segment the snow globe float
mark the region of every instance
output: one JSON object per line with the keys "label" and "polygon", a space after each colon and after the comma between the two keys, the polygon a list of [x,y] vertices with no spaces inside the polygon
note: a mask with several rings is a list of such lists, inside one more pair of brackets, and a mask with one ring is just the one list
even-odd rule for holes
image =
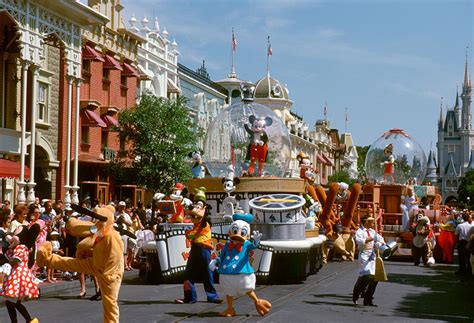
{"label": "snow globe float", "polygon": [[235,176],[264,176],[283,177],[289,166],[291,155],[291,144],[289,132],[282,120],[269,108],[263,105],[253,102],[253,86],[241,85],[241,90],[244,95],[242,101],[223,109],[209,127],[204,142],[204,160],[207,168],[212,177],[225,177],[231,166]]}
{"label": "snow globe float", "polygon": [[365,161],[365,166],[367,177],[370,183],[389,184],[405,184],[409,183],[416,184],[421,184],[425,176],[427,158],[422,148],[413,137],[401,129],[396,128],[387,131],[373,143],[367,153]]}

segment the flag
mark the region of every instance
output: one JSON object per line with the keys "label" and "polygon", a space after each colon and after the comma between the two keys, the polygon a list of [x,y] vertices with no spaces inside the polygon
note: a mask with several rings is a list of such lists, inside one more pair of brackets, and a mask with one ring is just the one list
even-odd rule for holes
{"label": "flag", "polygon": [[232,27],[232,49],[235,53],[236,49],[237,43],[234,33],[234,30]]}
{"label": "flag", "polygon": [[272,56],[272,47],[270,41],[270,36],[268,36],[268,45],[267,56]]}

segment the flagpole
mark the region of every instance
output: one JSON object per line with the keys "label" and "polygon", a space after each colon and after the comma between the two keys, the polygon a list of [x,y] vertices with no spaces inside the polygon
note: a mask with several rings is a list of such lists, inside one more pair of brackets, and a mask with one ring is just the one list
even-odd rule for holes
{"label": "flagpole", "polygon": [[269,68],[269,64],[270,48],[270,36],[267,36],[267,77],[270,77]]}
{"label": "flagpole", "polygon": [[348,109],[346,106],[345,111],[345,133],[347,133],[348,116]]}
{"label": "flagpole", "polygon": [[231,72],[229,75],[230,78],[235,78],[236,76],[234,64],[234,59],[236,43],[235,44],[234,28],[232,28],[232,42],[231,46],[232,56],[231,68]]}

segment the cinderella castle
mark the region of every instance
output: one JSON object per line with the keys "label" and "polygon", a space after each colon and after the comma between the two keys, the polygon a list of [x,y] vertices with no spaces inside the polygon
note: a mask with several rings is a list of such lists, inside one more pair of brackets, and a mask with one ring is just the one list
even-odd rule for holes
{"label": "cinderella castle", "polygon": [[455,103],[453,108],[448,108],[444,117],[443,112],[443,107],[441,104],[440,113],[440,117],[438,123],[438,140],[437,144],[438,156],[437,155],[438,162],[437,166],[433,155],[431,151],[428,160],[428,175],[435,183],[436,179],[436,168],[438,171],[438,182],[442,195],[444,204],[448,203],[458,197],[457,192],[461,179],[468,170],[474,169],[474,131],[472,127],[472,116],[471,112],[472,92],[472,86],[469,73],[467,54],[466,57],[464,79],[461,96],[457,90]]}

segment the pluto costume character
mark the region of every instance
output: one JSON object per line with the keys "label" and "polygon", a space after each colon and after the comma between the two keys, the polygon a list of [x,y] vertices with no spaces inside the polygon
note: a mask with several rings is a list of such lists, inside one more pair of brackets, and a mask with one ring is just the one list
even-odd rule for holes
{"label": "pluto costume character", "polygon": [[255,293],[255,289],[256,277],[253,269],[250,264],[250,252],[258,247],[262,234],[255,230],[250,238],[250,223],[254,217],[250,214],[240,213],[236,213],[232,216],[234,221],[231,225],[228,233],[229,239],[218,257],[210,262],[209,267],[213,272],[219,265],[218,271],[220,275],[220,283],[226,295],[227,303],[227,309],[219,314],[220,316],[231,317],[236,315],[233,305],[233,298],[246,294],[254,301],[257,312],[262,316],[268,313],[272,305],[266,300],[258,298]]}
{"label": "pluto costume character", "polygon": [[123,253],[123,245],[120,235],[114,228],[114,209],[111,205],[100,208],[95,208],[94,212],[86,213],[99,220],[96,222],[84,221],[72,218],[67,222],[67,229],[73,236],[85,238],[77,245],[77,258],[62,257],[53,253],[51,243],[47,242],[38,250],[37,257],[37,263],[41,266],[72,272],[79,272],[92,275],[97,278],[101,292],[103,307],[103,322],[119,322],[119,307],[117,302],[123,274],[124,270]]}

